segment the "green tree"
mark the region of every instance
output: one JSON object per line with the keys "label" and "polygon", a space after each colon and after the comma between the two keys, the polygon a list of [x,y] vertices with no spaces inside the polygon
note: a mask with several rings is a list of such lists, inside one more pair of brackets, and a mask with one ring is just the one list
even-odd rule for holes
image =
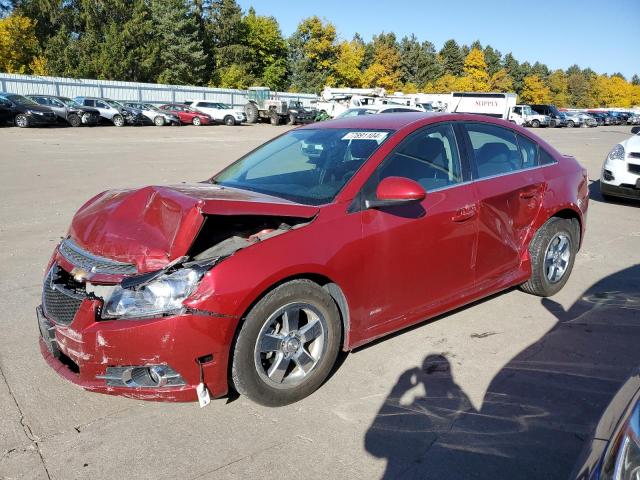
{"label": "green tree", "polygon": [[568,101],[569,106],[580,108],[586,108],[592,106],[596,100],[594,96],[595,76],[593,72],[581,70],[577,65],[573,65],[566,70]]}
{"label": "green tree", "polygon": [[635,86],[640,85],[640,77],[638,74],[634,74],[631,81],[631,84]]}
{"label": "green tree", "polygon": [[502,54],[497,50],[488,45],[484,49],[484,55],[485,61],[487,65],[487,70],[490,76],[494,75],[503,68],[502,61]]}
{"label": "green tree", "polygon": [[273,17],[256,15],[254,8],[250,8],[244,20],[246,27],[246,43],[252,61],[250,65],[252,76],[271,88],[276,84],[279,88],[283,88],[286,78],[286,62],[287,44],[281,33],[278,21]]}
{"label": "green tree", "polygon": [[461,49],[455,40],[451,39],[445,42],[442,49],[440,50],[439,55],[445,72],[454,76],[461,76],[463,73],[464,61],[464,57]]}
{"label": "green tree", "polygon": [[210,9],[210,18],[207,24],[207,31],[212,45],[216,68],[220,69],[236,64],[240,65],[247,71],[255,70],[254,60],[251,56],[251,51],[246,41],[248,36],[248,27],[241,8],[234,0],[213,0]]}
{"label": "green tree", "polygon": [[420,43],[413,33],[411,36],[402,38],[399,45],[400,61],[400,79],[403,84],[411,84],[417,87],[421,87],[429,82],[433,82],[443,74],[443,69],[437,58],[434,45],[427,41]]}
{"label": "green tree", "polygon": [[466,58],[464,64],[464,72],[467,78],[469,79],[472,91],[487,91],[489,88],[489,75],[487,71],[487,67],[482,50],[476,48],[472,48]]}
{"label": "green tree", "polygon": [[336,59],[332,68],[333,72],[328,80],[330,85],[342,87],[360,87],[362,83],[362,73],[361,68],[365,52],[365,48],[363,44],[355,39],[351,41],[344,41],[338,44],[338,51]]}
{"label": "green tree", "polygon": [[189,4],[184,0],[151,0],[151,11],[156,37],[154,41],[156,48],[155,62],[158,82],[172,84],[187,84],[202,85],[206,84],[206,66],[207,56],[203,48],[202,42],[198,36],[199,28],[195,17]]}

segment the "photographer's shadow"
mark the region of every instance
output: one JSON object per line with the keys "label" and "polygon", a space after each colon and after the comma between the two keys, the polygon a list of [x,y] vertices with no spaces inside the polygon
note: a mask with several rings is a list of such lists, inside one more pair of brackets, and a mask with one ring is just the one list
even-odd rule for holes
{"label": "photographer's shadow", "polygon": [[492,380],[479,411],[473,407],[464,391],[455,383],[447,358],[442,355],[427,355],[421,368],[411,368],[402,374],[384,402],[365,436],[365,449],[374,456],[388,460],[383,479],[500,479],[567,478],[584,442],[612,397],[640,361],[640,266],[636,265],[602,279],[587,290],[567,311],[551,299],[542,299],[542,305],[556,317],[557,323],[546,335],[512,359]]}

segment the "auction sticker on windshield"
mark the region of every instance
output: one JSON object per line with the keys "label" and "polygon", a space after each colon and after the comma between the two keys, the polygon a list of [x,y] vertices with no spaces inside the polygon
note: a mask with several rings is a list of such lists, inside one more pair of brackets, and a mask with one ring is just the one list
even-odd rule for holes
{"label": "auction sticker on windshield", "polygon": [[372,131],[374,132],[357,131],[346,133],[342,138],[342,140],[374,140],[380,143],[388,136],[388,132]]}

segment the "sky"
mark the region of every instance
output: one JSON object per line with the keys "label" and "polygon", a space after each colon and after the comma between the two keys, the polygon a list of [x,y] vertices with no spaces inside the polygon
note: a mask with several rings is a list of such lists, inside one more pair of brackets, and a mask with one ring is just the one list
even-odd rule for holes
{"label": "sky", "polygon": [[542,62],[552,69],[563,68],[576,64],[583,68],[589,67],[598,73],[622,73],[629,80],[634,73],[640,74],[640,0],[537,0],[533,2],[498,0],[396,0],[392,2],[369,0],[236,0],[245,11],[252,5],[259,15],[276,16],[285,37],[293,33],[301,19],[315,15],[334,23],[341,39],[351,39],[356,31],[366,40],[383,31],[395,33],[398,38],[414,33],[420,41],[429,40],[439,50],[447,39],[453,38],[460,44],[469,44],[479,39],[483,46],[489,44],[504,54],[511,52],[519,62]]}

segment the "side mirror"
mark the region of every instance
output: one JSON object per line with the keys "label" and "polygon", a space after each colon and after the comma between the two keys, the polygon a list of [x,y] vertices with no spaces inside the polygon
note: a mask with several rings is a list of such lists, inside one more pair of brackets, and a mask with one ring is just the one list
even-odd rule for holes
{"label": "side mirror", "polygon": [[640,126],[634,126],[633,128],[632,126],[631,133],[634,134],[640,134]]}
{"label": "side mirror", "polygon": [[422,186],[413,180],[402,177],[387,177],[380,182],[376,190],[376,199],[366,200],[365,205],[366,209],[406,205],[422,201],[426,197],[426,193]]}

